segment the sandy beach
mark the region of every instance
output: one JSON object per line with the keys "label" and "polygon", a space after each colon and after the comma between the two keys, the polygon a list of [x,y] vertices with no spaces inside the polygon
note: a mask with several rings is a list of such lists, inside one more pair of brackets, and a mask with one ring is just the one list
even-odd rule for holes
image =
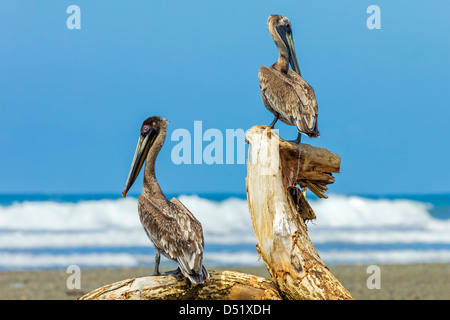
{"label": "sandy beach", "polygon": [[[381,275],[381,289],[368,289],[366,283],[368,278],[371,274],[367,272],[367,266],[363,265],[341,266],[329,266],[332,272],[352,294],[355,299],[372,300],[380,300],[415,299],[426,300],[430,299],[439,300],[450,300],[450,264],[410,264],[408,265],[380,265]],[[73,300],[84,294],[104,285],[125,279],[151,274],[152,268],[118,268],[116,269],[87,269],[81,270],[81,289],[67,289],[66,282],[69,275],[63,270],[13,271],[0,272],[0,300]],[[267,270],[263,267],[215,267],[209,269],[220,270],[230,270],[253,274],[270,278]]]}

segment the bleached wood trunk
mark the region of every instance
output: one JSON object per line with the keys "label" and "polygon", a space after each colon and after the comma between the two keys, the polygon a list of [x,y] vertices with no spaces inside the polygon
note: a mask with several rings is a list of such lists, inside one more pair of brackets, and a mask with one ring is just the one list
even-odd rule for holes
{"label": "bleached wood trunk", "polygon": [[171,300],[175,299],[180,300],[278,300],[282,299],[272,281],[261,277],[237,272],[225,271],[210,271],[210,278],[202,285],[191,285],[189,281],[181,275],[171,275],[149,276],[129,279],[110,284],[95,290],[79,298],[81,300]]}
{"label": "bleached wood trunk", "polygon": [[249,160],[247,166],[247,194],[249,209],[257,241],[257,249],[282,296],[287,299],[353,299],[351,295],[331,273],[316,251],[308,235],[305,221],[316,218],[314,212],[308,203],[302,191],[294,186],[299,183],[302,187],[307,186],[314,190],[319,196],[326,197],[323,193],[327,184],[335,182],[331,174],[339,171],[341,158],[325,149],[313,147],[305,144],[298,145],[293,143],[284,141],[270,128],[253,126],[246,136],[249,143]]}

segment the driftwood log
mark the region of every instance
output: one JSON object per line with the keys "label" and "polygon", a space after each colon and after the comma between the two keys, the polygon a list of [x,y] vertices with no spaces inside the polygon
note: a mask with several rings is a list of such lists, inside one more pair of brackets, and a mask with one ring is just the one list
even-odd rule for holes
{"label": "driftwood log", "polygon": [[151,276],[128,279],[96,289],[80,298],[84,300],[93,299],[176,299],[241,300],[296,299],[353,299],[351,295],[331,273],[316,251],[307,233],[306,221],[316,218],[315,213],[306,200],[305,193],[308,188],[321,198],[326,198],[327,184],[335,182],[332,174],[340,171],[340,157],[326,149],[283,141],[276,132],[267,127],[253,126],[246,137],[250,146],[247,165],[248,174],[246,180],[248,205],[257,241],[256,249],[260,257],[262,257],[273,281],[256,276],[237,272],[209,270],[210,278],[202,285],[191,285],[188,280],[179,275]]}
{"label": "driftwood log", "polygon": [[[313,147],[305,144],[298,145],[294,143],[283,141],[276,132],[267,127],[261,127],[255,126],[248,132],[246,137],[249,143],[249,159],[247,163],[247,196],[250,213],[257,241],[257,251],[262,258],[274,282],[284,299],[352,299],[351,295],[331,273],[316,251],[307,233],[306,221],[316,218],[314,212],[307,202],[305,195],[307,187],[320,196],[325,197],[324,192],[327,184],[335,182],[331,174],[339,171],[341,157],[325,149]],[[301,185],[301,191],[296,185]]]}
{"label": "driftwood log", "polygon": [[223,271],[210,271],[210,278],[202,285],[191,285],[189,281],[180,274],[176,275],[147,276],[120,281],[97,289],[79,298],[81,300],[192,300],[281,300],[281,297],[273,282],[264,278],[239,272]]}

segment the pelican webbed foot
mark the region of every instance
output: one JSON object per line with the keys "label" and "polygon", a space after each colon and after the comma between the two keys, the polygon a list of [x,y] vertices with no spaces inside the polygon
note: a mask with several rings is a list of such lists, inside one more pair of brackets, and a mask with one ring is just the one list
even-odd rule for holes
{"label": "pelican webbed foot", "polygon": [[180,273],[181,273],[181,271],[179,267],[177,269],[165,272],[164,275],[169,275],[171,274],[176,275]]}

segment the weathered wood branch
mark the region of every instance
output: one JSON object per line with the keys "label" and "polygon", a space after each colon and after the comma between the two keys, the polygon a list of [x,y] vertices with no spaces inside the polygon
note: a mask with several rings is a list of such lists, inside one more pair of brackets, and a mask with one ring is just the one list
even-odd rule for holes
{"label": "weathered wood branch", "polygon": [[191,285],[189,281],[180,274],[176,275],[147,276],[120,281],[97,289],[79,298],[81,300],[137,300],[141,299],[146,300],[171,300],[175,299],[186,300],[280,300],[281,298],[278,291],[273,282],[261,277],[238,272],[224,271],[210,271],[210,278],[202,285]]}
{"label": "weathered wood branch", "polygon": [[308,186],[315,186],[322,191],[326,190],[326,184],[333,183],[334,179],[330,173],[339,172],[340,158],[336,155],[323,148],[318,148],[303,144],[297,145],[293,143],[283,141],[275,132],[266,127],[255,126],[248,132],[246,137],[249,143],[249,160],[247,164],[247,195],[250,213],[257,241],[257,249],[282,296],[287,299],[352,299],[351,295],[331,273],[316,251],[308,235],[305,221],[315,218],[315,214],[305,198],[305,193],[299,190],[295,185]]}

